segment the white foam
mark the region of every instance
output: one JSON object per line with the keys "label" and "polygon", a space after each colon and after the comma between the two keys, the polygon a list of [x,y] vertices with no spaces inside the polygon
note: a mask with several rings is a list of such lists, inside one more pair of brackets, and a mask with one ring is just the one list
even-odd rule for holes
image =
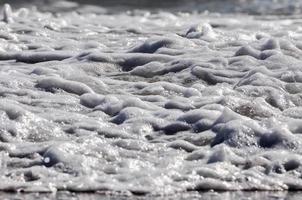
{"label": "white foam", "polygon": [[[61,190],[80,191],[108,191],[160,195],[193,190],[276,190],[301,189],[301,145],[302,83],[301,18],[293,16],[285,21],[283,16],[252,16],[244,14],[202,13],[173,13],[169,11],[138,11],[108,10],[95,6],[84,6],[68,2],[56,2],[48,9],[56,12],[44,12],[29,8],[11,11],[10,5],[4,6],[0,37],[0,190],[50,191]],[[258,2],[256,11],[265,8],[264,3]]]}

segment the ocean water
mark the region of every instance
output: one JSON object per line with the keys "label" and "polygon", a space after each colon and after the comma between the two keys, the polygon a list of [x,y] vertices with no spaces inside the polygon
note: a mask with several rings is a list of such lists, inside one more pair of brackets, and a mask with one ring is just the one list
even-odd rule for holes
{"label": "ocean water", "polygon": [[[219,198],[253,198],[259,194],[261,198],[274,199],[290,198],[297,199],[300,194],[286,192],[302,190],[302,67],[301,1],[253,1],[182,1],[161,3],[144,1],[103,1],[99,4],[94,1],[71,2],[63,1],[14,1],[2,6],[0,26],[0,191],[44,193],[55,194],[60,191],[116,194],[134,198],[139,195],[150,198],[197,194],[196,198],[212,199]],[[246,193],[242,191],[268,191],[264,193]]]}
{"label": "ocean water", "polygon": [[302,9],[302,2],[299,0],[228,0],[164,0],[166,1],[158,0],[101,0],[103,1],[95,0],[80,0],[66,1],[54,0],[1,0],[0,3],[9,3],[15,6],[19,6],[28,7],[35,6],[43,10],[50,10],[57,11],[67,7],[74,9],[77,5],[81,6],[86,5],[95,5],[104,7],[117,8],[136,9],[134,8],[151,10],[158,9],[172,11],[176,11],[199,12],[206,11],[222,13],[237,13],[260,14],[265,15],[269,14],[280,15],[287,15],[300,14]]}

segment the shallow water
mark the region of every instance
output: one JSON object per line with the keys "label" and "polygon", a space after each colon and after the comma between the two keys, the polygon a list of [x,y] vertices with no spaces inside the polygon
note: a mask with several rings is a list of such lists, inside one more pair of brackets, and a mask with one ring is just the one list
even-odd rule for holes
{"label": "shallow water", "polygon": [[64,1],[64,3],[59,0],[26,0],[28,1],[20,0],[1,0],[0,3],[8,3],[12,4],[16,7],[32,7],[34,6],[41,10],[61,11],[68,9],[74,9],[78,7],[90,5],[96,5],[111,8],[110,12],[117,9],[140,9],[155,10],[159,9],[161,10],[176,11],[199,12],[207,11],[221,13],[238,13],[261,14],[265,15],[269,14],[280,15],[286,15],[301,14],[302,10],[302,2],[299,0],[286,0],[288,1],[280,0],[164,0],[166,1],[158,0],[101,0],[103,1],[95,0],[80,0]]}
{"label": "shallow water", "polygon": [[129,9],[112,12],[112,8],[61,2],[56,2],[50,6],[41,7],[37,10],[30,5],[25,8],[15,9],[8,5],[4,6],[0,28],[0,191],[51,192],[65,190],[76,192],[108,191],[139,195],[168,195],[190,191],[241,191],[269,190],[274,191],[302,190],[302,137],[302,102],[301,98],[302,84],[302,44],[301,15],[296,13],[289,15],[249,15],[241,13],[181,12],[165,10],[148,10]]}
{"label": "shallow water", "polygon": [[53,194],[45,193],[36,194],[34,193],[17,193],[19,194],[11,193],[4,193],[0,194],[1,199],[30,200],[35,199],[52,200],[56,199],[65,200],[116,200],[114,199],[120,200],[124,199],[125,200],[129,199],[136,200],[145,200],[149,199],[162,200],[174,200],[172,199],[183,200],[189,199],[196,200],[218,200],[222,199],[229,200],[237,199],[248,200],[252,199],[275,200],[284,200],[282,199],[291,200],[297,200],[301,198],[301,193],[293,192],[216,192],[194,193],[190,193],[170,195],[158,196],[130,196],[119,194],[106,194],[84,193],[57,192],[59,193],[51,193]]}

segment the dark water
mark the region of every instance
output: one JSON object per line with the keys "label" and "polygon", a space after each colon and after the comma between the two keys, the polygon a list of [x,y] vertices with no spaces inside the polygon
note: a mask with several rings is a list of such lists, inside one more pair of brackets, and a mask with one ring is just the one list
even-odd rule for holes
{"label": "dark water", "polygon": [[[73,9],[76,7],[86,5],[96,5],[104,7],[116,8],[133,9],[151,9],[149,10],[159,9],[192,12],[203,12],[205,11],[221,13],[237,13],[260,14],[264,15],[268,14],[279,15],[285,15],[302,14],[302,1],[298,0],[291,0],[287,1],[281,0],[164,0],[166,1],[160,0],[104,0],[69,0],[67,4]],[[17,7],[26,7],[35,6],[39,9],[45,10],[45,8],[50,9],[54,7],[59,10],[61,10],[62,6],[61,2],[57,7],[59,0],[26,0],[28,1],[20,0],[2,0],[0,3],[9,3]],[[53,9],[50,11],[54,11]]]}

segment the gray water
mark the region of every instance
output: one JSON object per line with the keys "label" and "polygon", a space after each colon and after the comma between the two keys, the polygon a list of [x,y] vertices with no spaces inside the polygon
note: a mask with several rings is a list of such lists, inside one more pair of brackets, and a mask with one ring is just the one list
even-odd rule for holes
{"label": "gray water", "polygon": [[302,8],[302,2],[299,0],[286,0],[288,1],[280,0],[164,0],[123,0],[80,0],[66,1],[62,5],[62,1],[58,0],[1,0],[0,3],[9,3],[17,7],[30,7],[34,6],[41,10],[48,11],[61,11],[63,8],[64,12],[68,8],[75,9],[75,8],[89,5],[100,6],[110,8],[111,11],[117,9],[129,9],[166,10],[169,12],[181,11],[192,12],[202,12],[207,11],[221,13],[238,13],[257,14],[265,15],[269,14],[280,15],[286,15],[301,14]]}
{"label": "gray water", "polygon": [[29,200],[35,199],[52,200],[56,199],[65,200],[120,200],[125,199],[140,200],[144,199],[165,200],[171,200],[175,199],[182,200],[190,199],[195,200],[218,200],[223,199],[227,200],[240,199],[248,200],[253,199],[278,200],[284,200],[282,199],[291,200],[297,200],[301,198],[301,193],[293,192],[215,192],[195,193],[177,194],[173,195],[157,196],[130,196],[119,194],[111,194],[109,193],[105,194],[83,193],[57,192],[59,193],[22,193],[18,194],[10,193],[4,193],[0,194],[0,199]]}
{"label": "gray water", "polygon": [[[92,3],[86,4],[53,1],[48,4],[41,4],[16,2],[3,7],[0,25],[0,190],[14,192],[33,192],[26,197],[31,198],[39,192],[46,192],[44,198],[55,198],[58,191],[101,193],[105,199],[109,193],[116,197],[135,198],[139,195],[149,198],[189,195],[190,198],[255,198],[280,199],[288,197],[296,200],[300,194],[286,191],[302,190],[302,131],[302,69],[302,38],[300,1],[273,1],[253,1],[248,4],[241,3],[239,9],[219,11],[219,6],[215,6],[217,13],[198,9],[207,4],[186,4],[172,8],[161,6],[151,9],[121,4],[101,7]],[[239,191],[272,191],[264,193],[247,193]],[[234,191],[238,192],[216,193],[220,191]],[[265,6],[270,8],[263,13]],[[73,193],[67,193],[68,199]]]}

